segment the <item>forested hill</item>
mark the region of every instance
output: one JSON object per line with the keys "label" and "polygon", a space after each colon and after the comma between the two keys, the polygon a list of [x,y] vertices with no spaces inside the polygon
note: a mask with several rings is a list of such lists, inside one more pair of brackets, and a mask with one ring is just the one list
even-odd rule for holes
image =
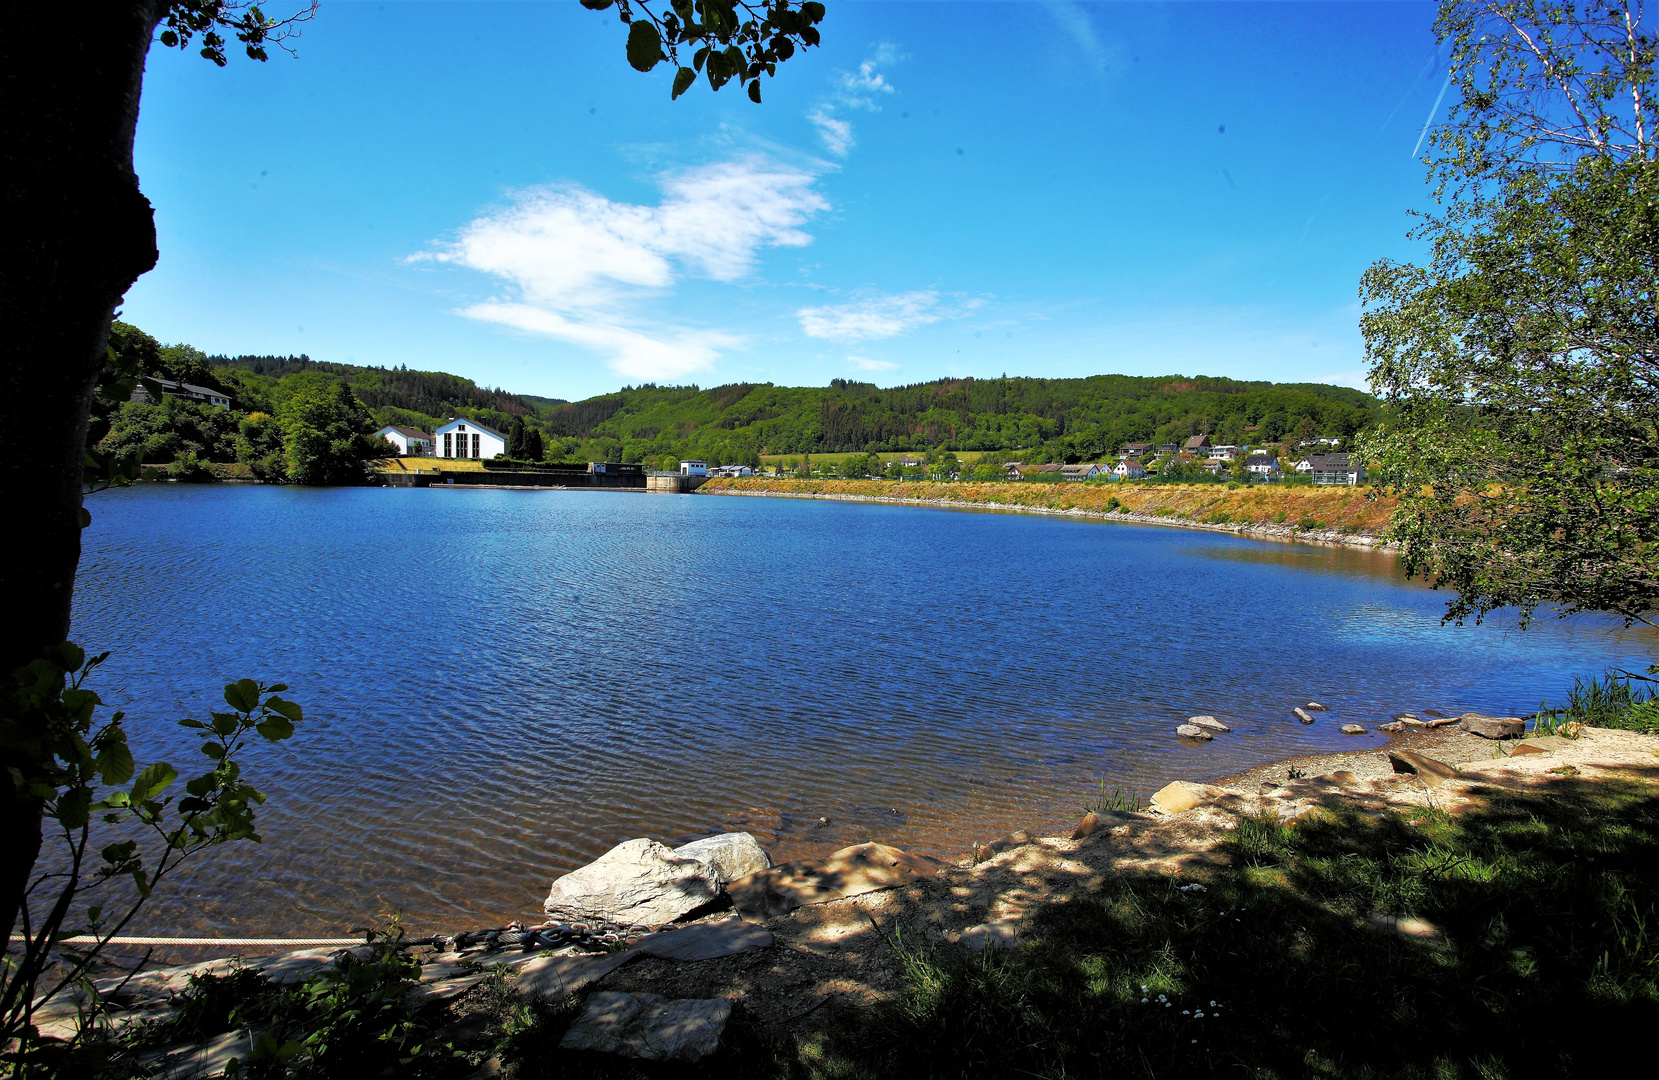
{"label": "forested hill", "polygon": [[273,391],[283,378],[312,371],[336,377],[349,384],[360,401],[386,423],[399,423],[425,427],[462,412],[490,425],[507,426],[513,417],[533,418],[541,408],[553,403],[546,399],[530,399],[503,391],[477,386],[472,380],[440,372],[425,372],[399,368],[368,367],[311,360],[308,356],[243,356],[232,357],[214,356],[205,358],[221,381]]}
{"label": "forested hill", "polygon": [[[1378,401],[1358,390],[1318,384],[1278,384],[1209,377],[1133,377],[950,379],[890,388],[839,379],[822,388],[739,383],[710,388],[645,385],[571,402],[487,388],[452,374],[315,361],[306,356],[208,356],[186,344],[164,346],[138,328],[117,322],[110,339],[115,351],[140,372],[216,387],[230,393],[237,416],[276,415],[292,390],[322,381],[347,386],[375,423],[431,427],[455,415],[507,432],[517,424],[540,429],[549,458],[663,463],[694,456],[717,463],[758,462],[760,455],[832,452],[967,451],[1034,462],[1092,460],[1110,456],[1125,442],[1175,442],[1201,432],[1219,443],[1254,444],[1354,433],[1375,419]],[[195,433],[169,441],[149,429],[183,422],[153,418],[135,403],[129,418],[136,434],[116,441],[135,444],[141,429],[146,454],[169,454],[193,448],[213,461],[235,459],[231,450]]]}
{"label": "forested hill", "polygon": [[897,450],[1020,451],[1024,460],[1085,460],[1109,455],[1125,442],[1172,442],[1202,432],[1223,443],[1265,443],[1282,439],[1351,434],[1373,421],[1379,403],[1362,391],[1319,384],[1277,384],[1206,377],[1138,377],[1105,375],[1074,379],[952,379],[892,388],[837,379],[826,388],[788,388],[765,384],[733,384],[710,389],[645,386],[542,409],[540,418],[548,434],[574,452],[579,444],[640,461],[686,453],[737,462],[760,454]]}

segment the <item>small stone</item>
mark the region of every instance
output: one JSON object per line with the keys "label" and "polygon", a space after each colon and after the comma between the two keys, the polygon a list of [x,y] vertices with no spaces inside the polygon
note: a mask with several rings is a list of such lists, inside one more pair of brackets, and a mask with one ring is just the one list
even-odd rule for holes
{"label": "small stone", "polygon": [[1359,779],[1356,774],[1349,770],[1337,770],[1329,774],[1329,779],[1333,782],[1345,786],[1353,785],[1358,783]]}
{"label": "small stone", "polygon": [[1550,751],[1527,742],[1524,742],[1517,745],[1510,751],[1509,756],[1514,757],[1545,754]]}
{"label": "small stone", "polygon": [[1507,717],[1491,717],[1473,713],[1465,713],[1459,718],[1460,726],[1469,733],[1488,739],[1502,739],[1518,737],[1525,733],[1525,723],[1521,718]]}
{"label": "small stone", "polygon": [[631,994],[601,991],[589,995],[583,1014],[568,1029],[560,1043],[560,1049],[602,1052],[644,1060],[697,1062],[715,1053],[732,1010],[732,1001],[715,999],[669,999],[651,993]]}
{"label": "small stone", "polygon": [[1459,718],[1443,718],[1422,722],[1422,726],[1428,729],[1433,729],[1459,723]]}
{"label": "small stone", "polygon": [[1071,840],[1080,840],[1092,835],[1100,827],[1101,819],[1098,814],[1091,812],[1084,815],[1077,826],[1072,835]]}
{"label": "small stone", "polygon": [[1261,795],[1268,795],[1278,790],[1279,785],[1271,782],[1265,782],[1259,785],[1258,792]]}
{"label": "small stone", "polygon": [[1308,711],[1301,707],[1297,707],[1292,710],[1297,719],[1306,724],[1310,724],[1314,723],[1314,718]]}
{"label": "small stone", "polygon": [[1408,712],[1404,713],[1398,714],[1393,718],[1398,721],[1404,721],[1408,722],[1415,721],[1419,719],[1415,714]]}
{"label": "small stone", "polygon": [[1349,735],[1362,735],[1367,734],[1367,731],[1362,725],[1352,723],[1342,725],[1339,729],[1341,733]]}
{"label": "small stone", "polygon": [[1391,764],[1396,773],[1416,774],[1428,787],[1438,787],[1446,780],[1458,776],[1458,770],[1449,764],[1411,750],[1392,750],[1387,753]]}
{"label": "small stone", "polygon": [[1311,711],[1328,711],[1328,706],[1322,704],[1317,702],[1309,702],[1306,706],[1307,709]]}
{"label": "small stone", "polygon": [[1211,741],[1214,736],[1203,728],[1192,724],[1184,724],[1177,727],[1176,731],[1177,735],[1183,738],[1199,741]]}
{"label": "small stone", "polygon": [[1211,798],[1211,792],[1203,786],[1183,781],[1174,781],[1160,790],[1151,797],[1150,806],[1166,814],[1178,814],[1201,804]]}
{"label": "small stone", "polygon": [[1203,715],[1190,717],[1187,723],[1214,731],[1225,732],[1233,731],[1229,726],[1210,715]]}
{"label": "small stone", "polygon": [[1393,734],[1402,733],[1408,729],[1403,722],[1396,721],[1379,725],[1379,731]]}

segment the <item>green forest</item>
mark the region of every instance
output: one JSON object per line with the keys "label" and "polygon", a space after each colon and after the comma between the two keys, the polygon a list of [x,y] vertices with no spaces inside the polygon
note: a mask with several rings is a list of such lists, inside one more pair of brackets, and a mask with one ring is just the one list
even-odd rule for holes
{"label": "green forest", "polygon": [[111,368],[223,390],[233,401],[229,411],[167,395],[158,403],[99,398],[88,445],[112,456],[132,455],[179,478],[208,478],[214,465],[241,463],[259,480],[348,483],[363,462],[388,452],[371,434],[387,423],[431,429],[452,417],[464,417],[509,435],[512,448],[541,447],[533,456],[552,461],[618,460],[670,467],[683,457],[758,465],[762,454],[974,451],[991,460],[1074,462],[1110,457],[1125,442],[1174,442],[1202,432],[1218,443],[1257,444],[1325,436],[1352,436],[1376,420],[1378,402],[1359,390],[1316,384],[1278,384],[1209,377],[1135,377],[948,379],[892,388],[838,379],[825,388],[735,383],[716,387],[640,385],[576,402],[514,394],[447,373],[313,361],[307,356],[210,356],[188,345],[163,345],[136,327],[117,322],[111,337]]}

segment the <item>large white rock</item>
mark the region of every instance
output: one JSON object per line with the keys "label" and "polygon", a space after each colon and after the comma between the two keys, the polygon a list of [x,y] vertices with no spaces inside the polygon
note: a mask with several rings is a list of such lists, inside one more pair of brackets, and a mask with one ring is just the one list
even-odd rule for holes
{"label": "large white rock", "polygon": [[681,856],[656,841],[643,837],[618,845],[597,860],[555,880],[543,907],[547,912],[630,925],[658,926],[673,920],[715,899],[724,887],[718,871],[707,861]]}
{"label": "large white rock", "polygon": [[729,832],[708,837],[687,844],[673,850],[674,855],[698,860],[711,866],[716,872],[722,887],[734,880],[771,867],[772,863],[768,855],[752,835],[744,832]]}

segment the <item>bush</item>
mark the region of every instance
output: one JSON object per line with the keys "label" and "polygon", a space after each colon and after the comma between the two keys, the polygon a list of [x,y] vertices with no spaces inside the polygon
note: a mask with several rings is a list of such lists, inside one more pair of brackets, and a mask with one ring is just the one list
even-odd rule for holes
{"label": "bush", "polygon": [[[1536,727],[1549,732],[1575,721],[1585,726],[1633,731],[1643,734],[1659,734],[1659,697],[1655,697],[1654,680],[1625,673],[1620,677],[1609,672],[1600,679],[1586,683],[1577,678],[1566,704],[1554,707],[1542,707],[1537,715]],[[1649,683],[1647,687],[1632,687],[1632,680]]]}

